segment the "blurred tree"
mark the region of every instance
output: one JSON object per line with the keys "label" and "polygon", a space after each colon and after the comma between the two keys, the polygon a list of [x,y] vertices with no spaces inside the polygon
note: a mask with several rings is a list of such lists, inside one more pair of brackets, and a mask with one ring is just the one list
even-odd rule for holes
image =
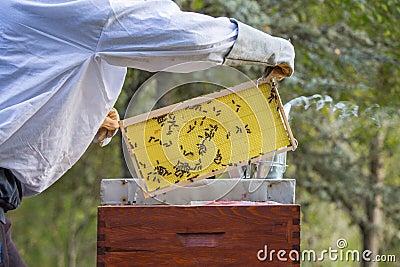
{"label": "blurred tree", "polygon": [[[330,94],[334,99],[351,101],[359,106],[360,113],[358,118],[331,117],[327,111],[307,115],[303,112],[295,114],[293,120],[294,131],[300,142],[300,149],[292,154],[294,170],[291,174],[298,178],[299,189],[304,189],[324,200],[331,201],[346,212],[351,217],[351,222],[359,227],[362,237],[362,250],[370,249],[375,255],[397,249],[388,244],[399,243],[399,234],[395,229],[399,229],[398,211],[399,175],[389,170],[390,155],[399,154],[399,143],[393,140],[393,136],[398,136],[399,86],[399,51],[398,47],[399,29],[394,26],[400,13],[399,1],[387,1],[383,3],[368,1],[299,1],[295,3],[287,1],[268,1],[263,5],[263,10],[280,10],[272,15],[271,20],[277,22],[273,28],[278,32],[285,30],[291,34],[297,51],[296,72],[295,78],[285,82],[285,96],[287,100],[293,94]],[[378,266],[377,262],[363,262],[363,266]]]}

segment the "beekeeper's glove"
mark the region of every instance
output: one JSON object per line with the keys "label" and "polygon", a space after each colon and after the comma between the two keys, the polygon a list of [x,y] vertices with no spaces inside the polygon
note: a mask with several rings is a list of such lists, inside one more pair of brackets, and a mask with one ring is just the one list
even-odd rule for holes
{"label": "beekeeper's glove", "polygon": [[99,143],[102,147],[106,145],[110,142],[112,137],[117,133],[119,126],[119,122],[120,118],[118,112],[115,108],[112,108],[109,112],[107,116],[100,127],[95,137],[94,142],[95,142]]}
{"label": "beekeeper's glove", "polygon": [[243,65],[262,65],[274,67],[274,71],[278,79],[282,79],[291,76],[294,71],[294,62],[295,54],[293,45],[289,41],[282,38],[272,36],[238,21],[232,20],[234,22],[238,25],[238,33],[237,38],[231,50],[225,58],[224,65],[234,66]]}

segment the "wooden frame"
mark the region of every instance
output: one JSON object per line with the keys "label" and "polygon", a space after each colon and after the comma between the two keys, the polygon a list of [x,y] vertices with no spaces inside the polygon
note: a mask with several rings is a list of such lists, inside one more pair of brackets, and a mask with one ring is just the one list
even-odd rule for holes
{"label": "wooden frame", "polygon": [[[190,183],[199,180],[224,172],[226,172],[247,164],[265,159],[274,155],[295,149],[297,145],[284,112],[283,106],[278,92],[276,87],[275,81],[271,80],[271,82],[267,82],[251,81],[229,88],[168,106],[146,113],[122,120],[120,124],[122,135],[137,175],[140,181],[140,185],[147,196],[151,196],[159,194]],[[152,120],[161,118],[163,119],[169,114],[173,114],[179,112],[184,115],[187,110],[207,104],[214,100],[219,101],[229,96],[236,97],[241,94],[245,94],[245,90],[253,90],[258,89],[265,98],[266,86],[269,86],[270,92],[268,99],[269,103],[274,102],[273,106],[277,108],[278,116],[276,119],[279,127],[283,127],[287,140],[287,146],[279,147],[271,151],[264,151],[258,155],[232,164],[216,170],[187,180],[179,179],[176,184],[169,182],[169,185],[153,190],[149,190],[146,186],[145,176],[142,172],[141,164],[144,165],[138,158],[139,153],[135,151],[137,144],[131,142],[128,131],[130,127],[134,127],[141,123],[145,123],[144,130]],[[155,138],[149,141],[159,141],[161,146],[166,145],[159,140]],[[150,145],[146,145],[141,149],[149,150]],[[267,99],[259,99],[265,104]],[[258,116],[255,113],[247,116]],[[252,110],[254,108],[250,105],[248,109]],[[244,99],[247,101],[243,96],[239,99]],[[162,130],[165,126],[160,126]],[[269,108],[271,112],[271,107],[267,107]],[[180,149],[174,149],[177,151]],[[183,125],[180,130],[184,127]]]}

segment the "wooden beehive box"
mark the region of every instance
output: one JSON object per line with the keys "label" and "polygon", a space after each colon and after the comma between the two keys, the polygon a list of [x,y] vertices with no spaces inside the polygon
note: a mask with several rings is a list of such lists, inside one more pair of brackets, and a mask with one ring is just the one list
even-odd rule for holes
{"label": "wooden beehive box", "polygon": [[264,262],[258,259],[257,254],[263,258],[266,245],[269,251],[275,250],[296,251],[300,251],[300,205],[288,205],[278,204],[266,205],[234,205],[194,206],[168,206],[164,205],[144,206],[100,206],[98,210],[98,248],[97,267],[124,266],[250,266],[299,266],[300,262],[284,261],[278,261],[276,254],[272,257],[272,263],[268,257]]}

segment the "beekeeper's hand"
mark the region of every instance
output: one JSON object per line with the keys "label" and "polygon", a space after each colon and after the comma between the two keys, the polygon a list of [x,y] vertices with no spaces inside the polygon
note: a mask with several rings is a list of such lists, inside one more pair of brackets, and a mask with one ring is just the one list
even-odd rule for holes
{"label": "beekeeper's hand", "polygon": [[224,65],[232,66],[247,65],[257,65],[272,66],[274,69],[274,76],[279,80],[292,75],[294,71],[294,64],[295,54],[294,47],[289,40],[269,35],[250,26],[235,20],[230,20],[237,24],[238,33],[237,38],[233,46],[227,55],[225,56]]}
{"label": "beekeeper's hand", "polygon": [[271,66],[266,67],[265,70],[264,77],[275,78],[279,81],[285,78],[286,77],[290,76],[291,72],[291,69],[287,66],[282,64],[274,67],[269,67]]}
{"label": "beekeeper's hand", "polygon": [[110,142],[112,137],[117,133],[119,126],[119,122],[120,118],[118,112],[115,108],[112,108],[109,112],[107,116],[100,127],[95,137],[94,141],[99,143],[102,147],[106,145]]}

